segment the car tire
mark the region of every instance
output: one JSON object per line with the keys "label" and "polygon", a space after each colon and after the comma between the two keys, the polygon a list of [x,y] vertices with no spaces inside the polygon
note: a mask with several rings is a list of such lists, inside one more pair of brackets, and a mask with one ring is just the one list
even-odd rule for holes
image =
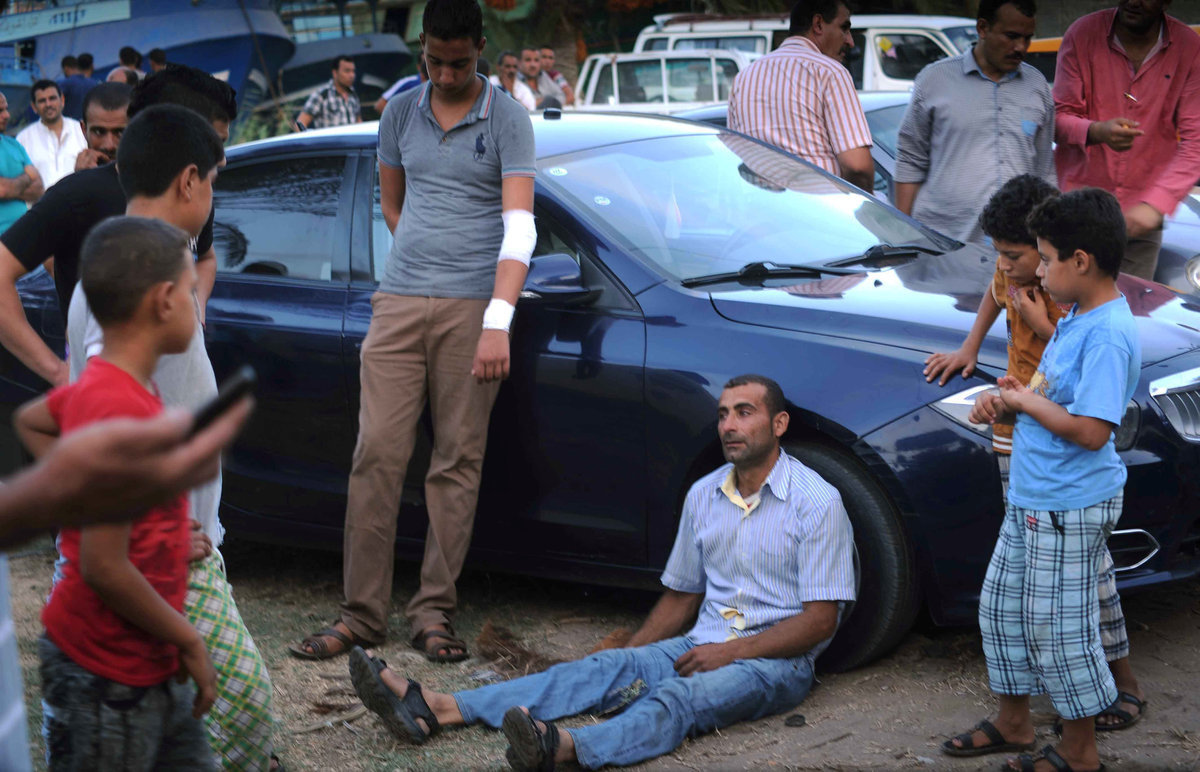
{"label": "car tire", "polygon": [[911,628],[919,607],[919,590],[914,557],[898,513],[884,490],[859,461],[844,452],[816,443],[788,444],[786,451],[817,473],[840,492],[854,531],[858,580],[857,602],[847,609],[837,634],[818,662],[820,669],[833,672],[847,670],[866,664],[892,650]]}

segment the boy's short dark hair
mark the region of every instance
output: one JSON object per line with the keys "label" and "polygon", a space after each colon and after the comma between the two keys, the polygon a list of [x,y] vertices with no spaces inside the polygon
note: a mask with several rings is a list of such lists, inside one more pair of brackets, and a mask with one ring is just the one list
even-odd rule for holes
{"label": "boy's short dark hair", "polygon": [[755,374],[743,374],[730,379],[723,388],[726,390],[743,386],[755,384],[763,386],[765,390],[764,404],[772,417],[786,410],[786,401],[782,389],[776,381],[766,376]]}
{"label": "boy's short dark hair", "polygon": [[112,81],[99,84],[91,88],[86,94],[83,102],[82,111],[83,118],[86,120],[89,108],[94,104],[98,104],[100,108],[107,111],[118,110],[125,110],[130,103],[132,88],[126,83]]}
{"label": "boy's short dark hair", "polygon": [[116,154],[121,186],[128,200],[136,196],[155,197],[165,193],[173,180],[187,167],[194,164],[202,177],[207,175],[225,158],[222,142],[210,124],[196,112],[177,105],[166,104],[148,107],[131,120],[124,131]]}
{"label": "boy's short dark hair", "polygon": [[81,70],[89,70],[93,69],[94,61],[92,54],[88,53],[81,53],[77,59],[78,65]]}
{"label": "boy's short dark hair", "polygon": [[348,55],[339,55],[334,58],[331,69],[335,71],[339,69],[342,62],[348,62],[352,64],[355,62],[352,57]]}
{"label": "boy's short dark hair", "polygon": [[64,71],[69,68],[78,68],[79,63],[76,57],[72,55],[68,55],[61,58],[60,67]]}
{"label": "boy's short dark hair", "polygon": [[231,123],[237,116],[236,91],[226,83],[196,68],[176,63],[168,63],[165,68],[142,79],[134,89],[128,111],[130,120],[150,105],[175,104],[195,111],[210,122],[218,120]]}
{"label": "boy's short dark hair", "polygon": [[837,15],[841,6],[845,5],[849,7],[848,3],[841,0],[798,0],[792,7],[790,18],[789,36],[805,35],[811,29],[813,16],[819,15],[827,22],[832,22]]}
{"label": "boy's short dark hair", "polygon": [[477,45],[483,38],[483,21],[482,12],[477,0],[429,0],[425,8],[422,21],[422,30],[425,35],[443,40],[451,40],[468,38]]}
{"label": "boy's short dark hair", "polygon": [[61,96],[61,90],[58,85],[54,80],[46,79],[41,79],[34,83],[30,91],[30,97],[31,103],[35,102],[37,93],[44,90],[52,88]]}
{"label": "boy's short dark hair", "polygon": [[139,64],[141,57],[140,53],[134,48],[130,46],[124,46],[119,51],[118,58],[121,64],[127,66],[135,67]]}
{"label": "boy's short dark hair", "polygon": [[1019,12],[1028,17],[1035,17],[1037,9],[1035,0],[981,0],[976,18],[984,21],[990,25],[996,22],[999,8],[1006,4],[1013,4]]}
{"label": "boy's short dark hair", "polygon": [[181,275],[184,264],[184,254],[189,242],[188,236],[183,230],[158,219],[124,216],[106,219],[93,228],[83,242],[80,255],[80,280],[91,311],[101,326],[127,321],[132,317],[149,289],[159,283],[175,281]]}
{"label": "boy's short dark hair", "polygon": [[167,63],[166,55],[164,50],[160,48],[154,48],[147,54],[150,61],[156,64],[162,65]]}
{"label": "boy's short dark hair", "polygon": [[1040,177],[1029,174],[1023,174],[1009,180],[990,198],[979,218],[980,225],[984,233],[994,240],[1001,240],[1012,243],[1036,246],[1036,236],[1029,230],[1028,218],[1034,207],[1047,198],[1058,194],[1058,190]]}
{"label": "boy's short dark hair", "polygon": [[1065,260],[1079,249],[1091,255],[1102,272],[1115,278],[1119,274],[1126,243],[1125,221],[1118,201],[1111,193],[1097,188],[1084,188],[1046,199],[1034,207],[1028,219],[1028,227],[1035,236],[1049,242],[1058,251],[1060,260]]}

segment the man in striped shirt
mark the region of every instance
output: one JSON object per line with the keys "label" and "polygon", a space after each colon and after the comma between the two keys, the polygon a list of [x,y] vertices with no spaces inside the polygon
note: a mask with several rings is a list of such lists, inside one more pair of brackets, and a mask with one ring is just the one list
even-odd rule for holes
{"label": "man in striped shirt", "polygon": [[[399,737],[421,743],[444,726],[480,723],[503,730],[510,744],[506,758],[516,770],[552,770],[557,762],[575,762],[586,768],[632,764],[673,751],[685,738],[791,709],[807,696],[813,681],[813,663],[837,629],[841,603],[855,599],[852,529],[838,491],[779,447],[790,420],[784,396],[776,382],[759,375],[742,375],[726,383],[718,404],[718,430],[727,464],[694,483],[686,498],[674,547],[661,579],[667,590],[625,648],[611,649],[525,677],[454,694],[436,693],[398,675],[358,647],[351,652],[350,671],[358,696]],[[617,716],[578,728],[561,729],[550,721],[584,712]]]}
{"label": "man in striped shirt", "polygon": [[728,114],[728,127],[788,151],[870,192],[874,184],[874,164],[870,153],[871,133],[848,70],[842,64],[849,49],[853,47],[849,8],[840,0],[799,0],[792,9],[788,38],[775,51],[759,59],[737,75],[731,87]]}

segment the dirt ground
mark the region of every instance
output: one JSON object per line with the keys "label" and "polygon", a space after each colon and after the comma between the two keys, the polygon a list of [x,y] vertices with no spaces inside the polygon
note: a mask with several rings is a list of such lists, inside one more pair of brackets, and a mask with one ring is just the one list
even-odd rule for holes
{"label": "dirt ground", "polygon": [[[669,756],[635,767],[647,770],[751,769],[840,770],[944,769],[964,772],[999,768],[1001,756],[959,761],[940,754],[938,744],[948,735],[966,729],[992,710],[977,631],[941,630],[922,622],[895,652],[869,667],[843,674],[823,675],[810,697],[794,711],[807,719],[802,728],[784,726],[785,715],[741,725],[688,742]],[[449,732],[418,748],[396,741],[371,715],[363,716],[348,679],[344,658],[315,664],[288,657],[285,646],[331,621],[340,595],[340,555],[239,543],[226,548],[228,570],[243,615],[272,672],[279,723],[277,750],[290,770],[504,770],[502,735],[478,727]],[[1134,666],[1150,701],[1146,719],[1131,729],[1101,737],[1101,755],[1111,770],[1200,770],[1200,580],[1125,598]],[[459,632],[472,642],[486,621],[514,630],[526,646],[548,657],[580,657],[613,628],[635,626],[655,598],[649,594],[474,573],[461,582]],[[11,559],[14,612],[20,639],[34,756],[41,756],[39,693],[34,642],[40,631],[38,615],[51,573],[53,554],[48,543],[36,545]],[[476,659],[449,666],[432,666],[401,642],[406,625],[398,617],[393,624],[398,639],[379,650],[393,667],[436,689],[454,690],[478,685],[495,676],[493,663]],[[398,564],[395,598],[406,598],[416,584],[416,566]],[[1053,742],[1049,702],[1036,700],[1039,741]]]}

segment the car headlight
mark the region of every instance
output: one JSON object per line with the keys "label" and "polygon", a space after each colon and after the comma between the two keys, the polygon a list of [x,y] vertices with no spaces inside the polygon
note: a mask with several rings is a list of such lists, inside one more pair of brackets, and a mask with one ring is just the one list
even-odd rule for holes
{"label": "car headlight", "polygon": [[1193,290],[1200,290],[1200,255],[1196,255],[1187,261],[1184,271],[1186,279]]}
{"label": "car headlight", "polygon": [[1137,402],[1130,400],[1120,423],[1114,432],[1114,443],[1117,451],[1126,450],[1132,447],[1136,439],[1140,425],[1140,407]]}
{"label": "car headlight", "polygon": [[[982,436],[991,437],[991,425],[972,423],[968,418],[978,395],[996,387],[989,385],[979,385],[960,392],[933,403],[933,408],[962,426]],[[1121,451],[1130,449],[1135,442],[1140,426],[1140,407],[1136,401],[1130,400],[1127,405],[1121,421],[1114,431],[1114,442],[1116,450]]]}
{"label": "car headlight", "polygon": [[992,385],[985,384],[972,387],[940,400],[932,404],[933,408],[962,426],[982,436],[990,437],[992,433],[990,425],[973,423],[967,419],[980,393],[996,388]]}

